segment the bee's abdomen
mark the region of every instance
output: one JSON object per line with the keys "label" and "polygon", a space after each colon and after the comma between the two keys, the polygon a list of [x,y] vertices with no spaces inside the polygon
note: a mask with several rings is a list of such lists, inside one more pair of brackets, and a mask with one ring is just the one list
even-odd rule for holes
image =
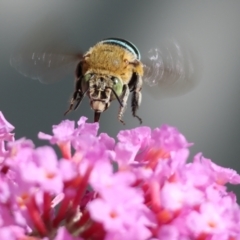
{"label": "bee's abdomen", "polygon": [[117,38],[108,38],[103,40],[99,43],[106,44],[116,45],[119,46],[127,50],[136,56],[137,59],[140,60],[141,56],[139,51],[135,45],[129,41],[123,39]]}

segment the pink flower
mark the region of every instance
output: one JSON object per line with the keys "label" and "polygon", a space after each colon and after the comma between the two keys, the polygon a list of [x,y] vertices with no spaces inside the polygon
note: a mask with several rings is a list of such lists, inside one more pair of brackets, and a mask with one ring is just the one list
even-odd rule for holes
{"label": "pink flower", "polygon": [[218,205],[214,205],[210,203],[203,203],[200,207],[199,211],[192,211],[187,217],[186,222],[187,220],[187,225],[192,234],[195,238],[199,237],[202,234],[209,235],[220,234],[224,234],[228,229],[229,231],[228,226],[230,222],[229,219],[224,218],[224,207],[222,207]]}
{"label": "pink flower", "polygon": [[160,127],[162,128],[156,128],[152,133],[152,140],[154,141],[154,145],[160,146],[159,147],[169,151],[174,150],[176,150],[175,151],[179,149],[186,148],[192,145],[192,144],[187,142],[186,138],[175,128],[167,125],[164,125]]}
{"label": "pink flower", "polygon": [[11,125],[5,118],[1,111],[0,112],[0,168],[2,164],[7,153],[6,146],[6,141],[9,142],[14,141],[14,134],[10,132],[14,130],[14,126]]}
{"label": "pink flower", "polygon": [[57,125],[53,125],[53,135],[38,133],[41,139],[49,140],[51,144],[57,144],[61,151],[62,155],[59,160],[53,148],[47,146],[35,148],[32,141],[23,138],[15,141],[11,132],[14,128],[6,120],[0,111],[0,239],[39,240],[81,240],[85,239],[102,240],[122,239],[129,240],[165,239],[174,240],[187,240],[191,239],[204,240],[233,240],[240,239],[240,207],[237,202],[236,195],[227,189],[226,183],[240,184],[240,176],[235,170],[224,168],[203,157],[201,153],[197,154],[192,161],[188,162],[190,144],[186,139],[176,128],[166,125],[152,130],[148,127],[141,127],[130,130],[119,131],[117,143],[104,132],[97,136],[98,123],[87,123],[85,117],[81,117],[76,126],[73,121],[66,120]]}
{"label": "pink flower", "polygon": [[0,112],[0,141],[2,140],[9,141],[13,141],[14,139],[14,134],[10,133],[11,132],[14,130],[14,126],[11,125],[5,118],[1,111]]}
{"label": "pink flower", "polygon": [[131,229],[135,229],[135,233],[144,231],[145,235],[138,238],[139,239],[146,239],[151,236],[150,232],[147,227],[151,225],[146,215],[147,209],[143,202],[143,197],[140,192],[137,191],[133,188],[121,186],[119,187],[116,186],[115,188],[111,188],[101,192],[101,198],[95,199],[91,202],[89,204],[87,207],[93,219],[94,220],[103,224],[105,230],[111,233],[113,232],[117,232],[121,234],[120,236],[127,236],[131,231]]}
{"label": "pink flower", "polygon": [[67,142],[71,140],[75,130],[74,124],[75,125],[74,121],[64,120],[58,125],[53,125],[52,129],[53,135],[54,136],[40,132],[39,131],[38,137],[41,139],[49,140],[50,142],[50,143],[54,144],[62,142]]}
{"label": "pink flower", "polygon": [[227,183],[235,184],[239,184],[240,182],[240,176],[236,171],[232,169],[226,168],[221,167],[214,163],[209,159],[202,157],[201,160],[199,159],[205,168],[209,171],[210,171],[212,176],[217,184],[224,185]]}

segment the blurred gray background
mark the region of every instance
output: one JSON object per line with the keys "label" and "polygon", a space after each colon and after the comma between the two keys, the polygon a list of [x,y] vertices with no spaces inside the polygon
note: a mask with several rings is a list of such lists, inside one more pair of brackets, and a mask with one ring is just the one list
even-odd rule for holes
{"label": "blurred gray background", "polygon": [[[57,124],[64,119],[63,112],[67,109],[70,96],[73,91],[73,76],[68,76],[63,80],[51,85],[45,85],[26,78],[10,67],[9,58],[16,46],[34,29],[33,33],[37,33],[36,25],[42,20],[51,22],[52,16],[58,16],[59,21],[53,26],[64,35],[64,41],[71,43],[74,48],[85,51],[101,39],[114,36],[128,39],[138,46],[143,55],[151,48],[159,45],[166,36],[175,39],[185,39],[202,62],[199,66],[201,81],[195,89],[188,93],[176,98],[156,100],[143,91],[143,101],[138,114],[143,118],[144,124],[153,128],[165,123],[175,126],[187,137],[188,141],[195,143],[191,150],[191,155],[201,152],[208,158],[223,166],[236,169],[240,173],[240,123],[240,27],[240,1],[187,1],[183,0],[179,1],[160,0],[136,1],[123,0],[119,1],[108,0],[98,1],[73,0],[69,1],[0,0],[0,108],[9,122],[15,126],[16,139],[25,136],[34,140],[36,145],[41,145],[45,143],[38,140],[36,134],[40,131],[50,133],[52,124]],[[109,110],[102,115],[100,132],[106,132],[113,137],[122,129],[137,127],[139,122],[131,116],[130,106],[126,111],[124,119],[128,125],[122,126],[117,119],[118,104],[114,103]],[[85,99],[79,110],[68,115],[68,119],[78,120],[80,116],[85,115],[92,121],[94,113],[90,110],[88,100]],[[40,43],[47,37],[41,34],[38,38]],[[239,188],[235,187],[236,191],[240,192]]]}

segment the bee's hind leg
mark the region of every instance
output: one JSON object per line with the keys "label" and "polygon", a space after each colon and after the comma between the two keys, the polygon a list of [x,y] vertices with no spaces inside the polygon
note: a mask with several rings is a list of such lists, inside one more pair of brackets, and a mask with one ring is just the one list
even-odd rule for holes
{"label": "bee's hind leg", "polygon": [[129,84],[129,86],[131,90],[132,94],[131,105],[132,111],[132,115],[138,119],[140,123],[141,124],[142,124],[142,120],[137,114],[136,116],[136,111],[137,111],[141,103],[142,97],[141,91],[143,82],[142,81],[142,77],[135,73],[134,72],[131,80]]}
{"label": "bee's hind leg", "polygon": [[123,91],[121,96],[121,100],[122,106],[121,105],[119,111],[118,115],[118,119],[124,126],[125,124],[126,123],[122,120],[123,114],[126,108],[127,104],[127,100],[129,96],[130,91],[128,85],[124,85],[123,87]]}

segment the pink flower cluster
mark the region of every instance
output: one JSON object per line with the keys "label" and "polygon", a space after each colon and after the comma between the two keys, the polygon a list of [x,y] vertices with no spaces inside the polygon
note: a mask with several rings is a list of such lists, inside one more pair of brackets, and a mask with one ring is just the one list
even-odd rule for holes
{"label": "pink flower cluster", "polygon": [[150,239],[183,240],[235,240],[240,239],[240,209],[233,192],[227,192],[226,183],[240,184],[240,177],[236,171],[221,167],[199,154],[195,156],[192,162],[187,163],[190,144],[176,128],[166,125],[152,130],[148,127],[140,127],[130,130],[120,131],[117,137],[117,142],[106,134],[97,135],[98,123],[86,123],[86,117],[81,117],[76,126],[73,121],[66,120],[57,125],[53,126],[53,135],[39,133],[39,138],[47,140],[52,144],[56,144],[61,150],[62,158],[58,158],[53,148],[49,146],[35,148],[32,141],[23,138],[15,141],[12,132],[14,128],[4,117],[0,111],[0,240],[79,240],[83,239],[100,240],[146,240]]}

